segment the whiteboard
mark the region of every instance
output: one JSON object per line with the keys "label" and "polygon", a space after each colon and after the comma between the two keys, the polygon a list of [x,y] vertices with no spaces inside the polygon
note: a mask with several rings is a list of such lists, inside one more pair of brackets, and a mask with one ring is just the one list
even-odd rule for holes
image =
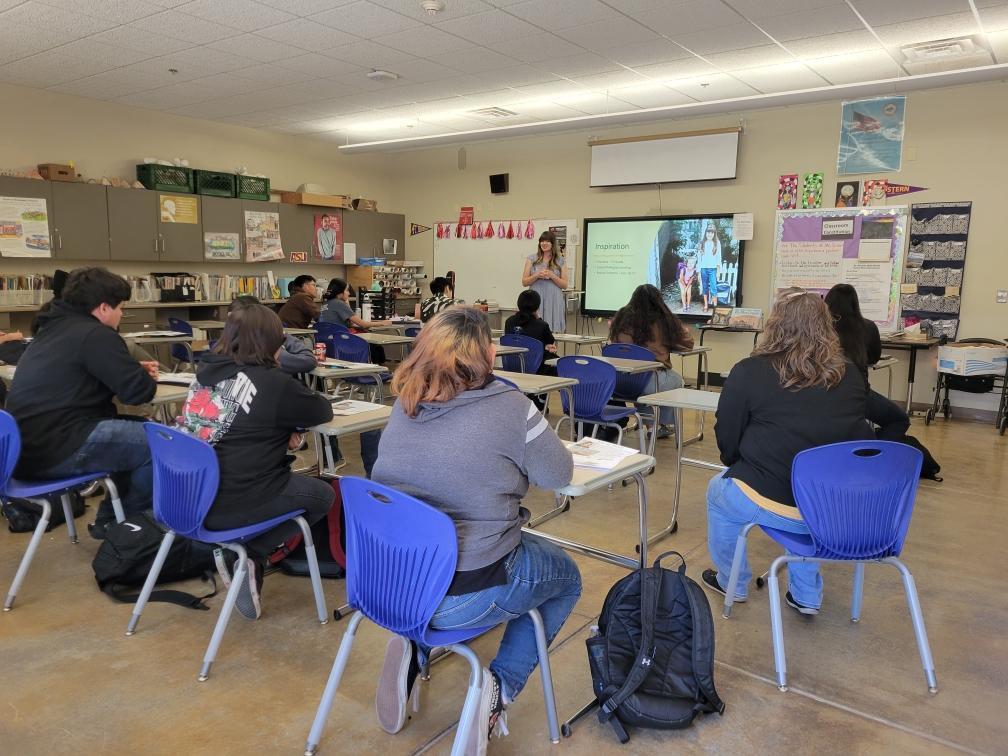
{"label": "whiteboard", "polygon": [[[580,230],[575,219],[548,220],[533,219],[533,238],[508,239],[504,238],[456,238],[454,234],[456,227],[456,221],[434,222],[434,265],[430,277],[443,276],[450,270],[456,273],[456,297],[471,303],[478,299],[496,301],[500,307],[514,309],[518,295],[524,288],[521,281],[525,259],[536,252],[540,233],[552,227],[567,227],[567,239],[565,259],[569,272],[569,285],[574,286],[576,260],[579,253]],[[495,232],[501,222],[506,230],[510,224],[520,224],[524,233],[528,219],[520,221],[493,221]],[[438,239],[437,226],[450,227],[451,237]],[[485,227],[488,221],[484,220],[480,223]]]}
{"label": "whiteboard", "polygon": [[713,133],[608,143],[591,144],[591,167],[590,186],[594,187],[726,179],[735,178],[740,133],[736,128],[724,133]]}

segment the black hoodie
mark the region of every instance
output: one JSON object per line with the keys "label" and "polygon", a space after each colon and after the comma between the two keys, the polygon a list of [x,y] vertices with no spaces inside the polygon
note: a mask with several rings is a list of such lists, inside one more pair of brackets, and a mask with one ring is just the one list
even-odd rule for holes
{"label": "black hoodie", "polygon": [[281,494],[292,474],[289,469],[288,442],[292,432],[330,421],[333,416],[330,400],[276,367],[237,364],[230,356],[210,353],[201,358],[179,421],[184,430],[214,446],[220,469],[218,493],[206,520],[207,528],[218,529],[236,527],[236,519],[248,525],[273,515],[259,516],[256,510]]}
{"label": "black hoodie", "polygon": [[87,312],[83,312],[61,301],[56,301],[48,312],[39,315],[39,331],[19,360],[6,407],[18,422],[22,443],[17,475],[32,478],[64,461],[81,446],[99,422],[116,417],[117,412],[112,400],[116,396],[123,404],[136,405],[151,401],[157,388],[156,382],[130,354],[122,336]]}

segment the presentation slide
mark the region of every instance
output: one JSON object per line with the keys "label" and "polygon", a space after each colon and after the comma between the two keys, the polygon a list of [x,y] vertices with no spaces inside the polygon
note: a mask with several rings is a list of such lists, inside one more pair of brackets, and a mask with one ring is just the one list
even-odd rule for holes
{"label": "presentation slide", "polygon": [[586,219],[584,238],[584,287],[583,309],[588,313],[610,314],[626,304],[635,288],[644,282],[657,286],[672,312],[692,318],[710,318],[714,305],[739,306],[743,243],[734,240],[732,234],[732,215],[710,216],[602,219]]}

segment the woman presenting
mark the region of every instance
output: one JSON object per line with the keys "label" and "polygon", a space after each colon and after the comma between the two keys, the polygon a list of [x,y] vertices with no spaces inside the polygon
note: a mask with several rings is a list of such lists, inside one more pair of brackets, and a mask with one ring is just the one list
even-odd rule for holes
{"label": "woman presenting", "polygon": [[526,258],[522,279],[522,285],[530,288],[538,293],[541,299],[540,316],[549,326],[552,332],[561,333],[565,331],[565,300],[563,292],[568,286],[568,271],[563,257],[559,254],[555,235],[548,230],[540,234],[537,253]]}

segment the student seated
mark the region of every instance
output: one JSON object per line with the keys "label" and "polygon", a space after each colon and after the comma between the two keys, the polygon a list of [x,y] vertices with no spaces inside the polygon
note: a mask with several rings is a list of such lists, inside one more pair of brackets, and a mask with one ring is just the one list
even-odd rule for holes
{"label": "student seated", "polygon": [[[676,315],[671,312],[657,287],[645,283],[635,289],[628,303],[618,311],[611,322],[609,336],[610,342],[635,344],[649,349],[655,355],[655,360],[663,364],[663,368],[655,371],[645,390],[646,394],[681,388],[684,384],[683,378],[671,367],[671,356],[673,352],[692,349],[694,342],[688,330]],[[658,437],[667,437],[675,420],[675,410],[663,407],[660,411]]]}
{"label": "student seated", "polygon": [[281,320],[284,327],[308,329],[320,316],[320,307],[316,300],[318,293],[316,279],[309,275],[300,275],[288,283],[289,298],[277,313]]}
{"label": "student seated", "polygon": [[[125,280],[104,268],[80,268],[70,274],[61,298],[40,316],[36,337],[20,358],[6,406],[18,422],[22,441],[21,453],[15,475],[22,478],[53,479],[95,472],[111,472],[127,512],[141,511],[152,507],[152,470],[150,453],[142,423],[118,416],[113,397],[127,405],[142,405],[155,397],[158,363],[133,360],[122,337],[116,332],[132,290]],[[98,511],[91,534],[103,539],[105,527],[115,520],[108,497]]]}
{"label": "student seated", "polygon": [[910,418],[900,406],[886,397],[871,389],[867,369],[881,358],[881,342],[878,327],[874,322],[863,317],[861,313],[856,289],[848,284],[836,284],[826,295],[824,299],[833,317],[833,324],[846,357],[856,366],[863,376],[868,391],[866,417],[877,429],[876,434],[879,439],[902,442],[910,425]]}
{"label": "student seated", "polygon": [[[519,694],[538,661],[533,623],[524,612],[537,607],[543,616],[547,642],[553,641],[581,594],[581,579],[575,562],[561,549],[520,531],[530,513],[520,505],[531,484],[551,490],[569,484],[573,473],[572,456],[526,396],[493,378],[494,347],[485,314],[468,307],[444,310],[427,323],[406,360],[397,368],[391,388],[399,395],[380,446],[373,479],[418,498],[450,516],[458,529],[458,559],[456,576],[430,624],[435,629],[457,629],[507,623],[498,653],[485,673],[479,712],[465,753],[484,753],[488,739],[506,706]],[[398,732],[406,720],[406,704],[418,671],[431,649],[414,647],[399,636],[390,639],[376,697],[379,722],[388,733]]]}
{"label": "student seated", "polygon": [[[519,295],[517,301],[518,312],[505,320],[504,329],[505,334],[520,334],[537,340],[543,343],[545,352],[555,356],[557,349],[555,339],[548,323],[539,316],[539,309],[542,301],[539,293],[531,289],[525,289]],[[538,372],[542,374],[556,374],[555,368],[545,365],[545,359]]]}
{"label": "student seated", "polygon": [[424,300],[416,306],[414,316],[425,323],[440,311],[456,304],[453,287],[449,279],[445,277],[436,277],[431,281],[429,286],[432,296]]}
{"label": "student seated", "polygon": [[[220,466],[218,493],[204,521],[207,530],[226,530],[265,521],[293,510],[305,509],[303,517],[311,525],[326,516],[336,496],[329,482],[291,473],[288,451],[300,447],[304,429],[332,420],[331,401],[280,369],[277,361],[285,340],[279,316],[263,305],[250,304],[233,309],[215,346],[200,360],[179,420],[180,429],[213,445]],[[245,543],[249,558],[247,577],[235,604],[244,617],[256,620],[261,614],[260,599],[263,571],[268,555],[301,529],[292,520]],[[226,586],[234,569],[235,553],[227,551],[217,564]]]}
{"label": "student seated", "polygon": [[[349,304],[350,292],[347,282],[338,278],[332,278],[323,297],[325,301],[320,318],[322,322],[336,323],[345,327],[365,331],[374,327],[388,325],[391,321],[367,321],[359,318]],[[370,345],[371,361],[377,364],[383,364],[386,359],[384,348],[379,345]]]}
{"label": "student seated", "polygon": [[[867,393],[861,372],[844,356],[827,307],[819,296],[799,289],[786,291],[774,305],[756,350],[732,368],[720,395],[715,431],[721,459],[728,469],[713,478],[708,487],[708,549],[717,570],[703,570],[702,581],[724,596],[738,536],[744,526],[752,522],[795,533],[809,532],[797,512],[791,484],[791,467],[795,454],[815,446],[874,437],[864,415]],[[817,615],[822,602],[822,581],[816,562],[788,564],[789,589],[785,602],[801,614]],[[746,601],[751,571],[744,557],[734,601]]]}

